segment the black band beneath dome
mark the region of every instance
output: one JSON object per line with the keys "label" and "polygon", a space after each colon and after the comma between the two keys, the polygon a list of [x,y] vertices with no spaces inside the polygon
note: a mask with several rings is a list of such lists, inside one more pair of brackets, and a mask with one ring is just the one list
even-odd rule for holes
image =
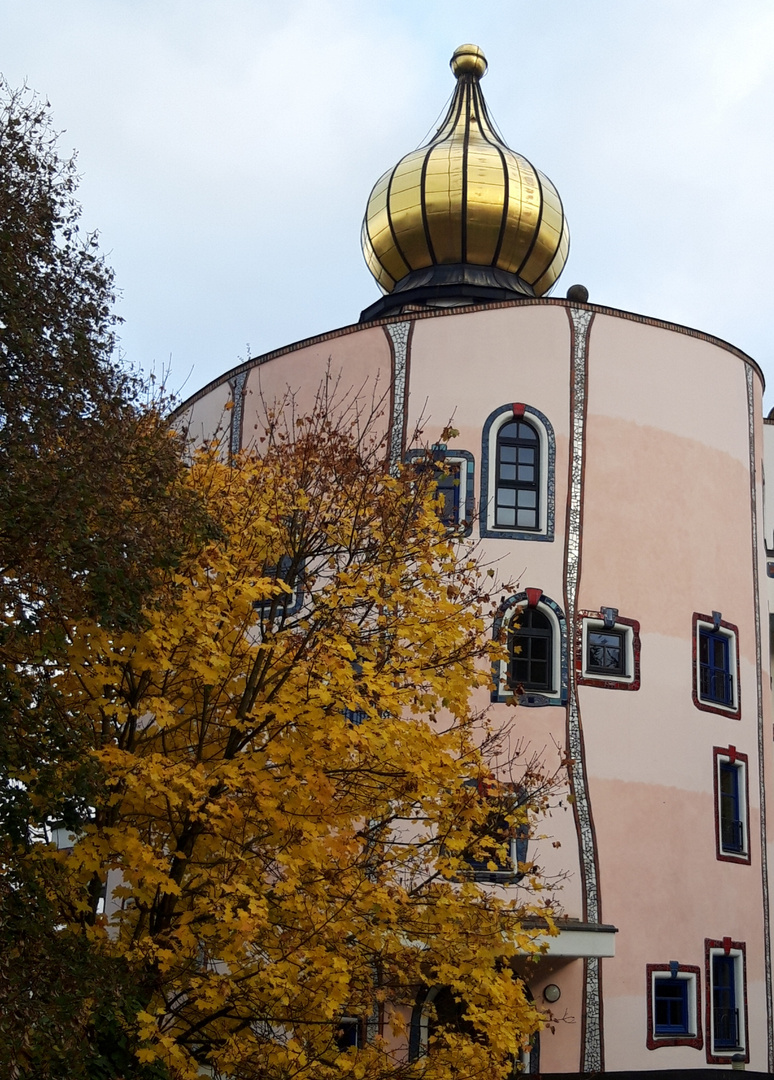
{"label": "black band beneath dome", "polygon": [[515,274],[493,267],[468,264],[432,266],[412,271],[398,282],[393,291],[362,311],[359,322],[369,322],[399,308],[409,305],[430,305],[447,302],[452,303],[456,300],[474,303],[514,299],[520,296],[535,297],[534,289]]}

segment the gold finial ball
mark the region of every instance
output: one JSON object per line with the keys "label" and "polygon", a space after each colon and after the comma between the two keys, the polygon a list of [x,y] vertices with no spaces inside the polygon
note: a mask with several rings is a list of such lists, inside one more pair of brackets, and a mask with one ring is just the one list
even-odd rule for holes
{"label": "gold finial ball", "polygon": [[477,78],[483,77],[489,65],[483,52],[476,44],[464,44],[457,48],[454,52],[450,62],[451,69],[457,78],[469,74]]}

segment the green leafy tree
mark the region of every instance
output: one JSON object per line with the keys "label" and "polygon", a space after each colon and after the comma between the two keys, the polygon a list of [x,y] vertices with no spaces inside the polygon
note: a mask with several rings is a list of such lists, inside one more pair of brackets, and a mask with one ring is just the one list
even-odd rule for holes
{"label": "green leafy tree", "polygon": [[[27,90],[16,92],[0,81],[0,867],[0,1059],[22,1044],[33,1061],[36,1041],[53,1061],[64,1046],[71,1066],[60,1075],[103,1075],[77,1063],[92,1056],[82,1035],[92,1021],[89,994],[109,1000],[122,978],[119,964],[99,983],[98,973],[76,981],[90,963],[89,950],[52,931],[59,917],[49,902],[47,883],[29,872],[28,854],[40,837],[40,823],[56,821],[77,829],[101,784],[98,767],[88,757],[81,731],[57,708],[50,679],[61,667],[69,622],[87,616],[112,627],[135,626],[157,569],[173,564],[187,531],[202,524],[192,499],[180,488],[181,444],[141,380],[122,365],[116,352],[113,274],[100,255],[96,236],[81,234],[75,159],[61,159],[47,106]],[[42,1060],[36,1075],[47,1075]]]}

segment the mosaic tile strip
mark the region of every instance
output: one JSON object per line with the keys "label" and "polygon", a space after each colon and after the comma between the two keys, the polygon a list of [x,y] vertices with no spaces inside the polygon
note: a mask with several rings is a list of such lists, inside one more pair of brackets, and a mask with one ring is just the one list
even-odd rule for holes
{"label": "mosaic tile strip", "polygon": [[238,372],[229,383],[232,390],[233,407],[231,411],[229,448],[231,456],[237,455],[241,449],[242,433],[242,424],[244,405],[244,393],[248,372]]}
{"label": "mosaic tile strip", "polygon": [[[526,404],[517,406],[510,403],[500,407],[490,414],[485,423],[482,434],[482,466],[480,512],[480,535],[493,538],[553,542],[554,538],[555,506],[555,475],[556,441],[553,427],[547,417],[539,410]],[[519,531],[497,528],[490,524],[489,520],[494,514],[489,502],[489,474],[493,425],[498,428],[515,415],[533,417],[538,420],[545,433],[547,445],[546,528],[544,532],[532,531]]]}
{"label": "mosaic tile strip", "polygon": [[[576,627],[578,619],[577,600],[581,557],[582,498],[587,378],[587,338],[594,312],[573,307],[568,309],[572,330],[571,416],[571,457],[567,515],[565,563],[566,617],[570,626]],[[581,717],[577,694],[575,663],[569,666],[567,735],[569,755],[573,763],[570,769],[570,777],[575,801],[574,805],[580,844],[580,858],[584,900],[584,918],[591,923],[599,922],[600,914],[595,838],[586,777]],[[581,1070],[585,1072],[597,1072],[603,1069],[601,1030],[600,966],[598,958],[589,958],[585,964],[583,1045]]]}
{"label": "mosaic tile strip", "polygon": [[758,758],[759,764],[758,774],[759,785],[761,845],[761,871],[764,926],[764,956],[767,1028],[768,1073],[774,1072],[774,1003],[772,995],[772,977],[771,938],[766,825],[766,796],[764,770],[765,743],[763,709],[761,618],[761,600],[759,574],[757,475],[755,440],[756,419],[755,410],[754,380],[755,370],[751,364],[745,364],[748,415],[752,558],[755,627]]}
{"label": "mosaic tile strip", "polygon": [[[568,677],[568,644],[567,623],[564,613],[558,603],[541,593],[539,604],[550,608],[558,621],[560,636],[560,676],[559,695],[550,697],[542,694],[525,693],[519,697],[519,706],[535,707],[550,705],[564,706],[567,701]],[[527,605],[528,595],[526,591],[522,591],[501,602],[493,626],[493,636],[497,640],[504,623],[508,621],[514,608]],[[501,664],[495,662],[492,666],[493,689],[490,699],[494,702],[508,702],[512,700],[512,693],[502,693],[502,679]]]}
{"label": "mosaic tile strip", "polygon": [[403,453],[405,417],[408,346],[411,322],[392,322],[385,325],[385,329],[391,339],[393,356],[392,397],[392,410],[390,444],[390,464],[393,469],[401,459]]}

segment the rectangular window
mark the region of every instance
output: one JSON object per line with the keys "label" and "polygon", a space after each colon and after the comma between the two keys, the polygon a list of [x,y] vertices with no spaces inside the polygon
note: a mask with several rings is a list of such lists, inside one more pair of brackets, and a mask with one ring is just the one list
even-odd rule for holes
{"label": "rectangular window", "polygon": [[712,997],[713,1019],[713,1046],[718,1049],[738,1049],[740,1040],[739,1011],[737,1007],[737,997],[735,963],[735,957],[714,954],[712,958]]}
{"label": "rectangular window", "polygon": [[256,604],[264,617],[275,618],[296,614],[301,608],[303,596],[302,579],[303,560],[284,554],[280,559],[278,564],[263,566],[263,576],[285,583],[291,591],[287,592],[283,590],[271,598]]}
{"label": "rectangular window", "polygon": [[478,842],[475,848],[463,856],[475,880],[514,885],[523,875],[518,866],[527,862],[529,831],[528,823],[513,822],[513,817],[518,809],[526,800],[525,790],[515,785],[506,785],[507,790],[499,796],[492,796],[486,784],[467,783],[467,787],[475,786],[481,798],[491,802],[492,808],[478,834]]}
{"label": "rectangular window", "polygon": [[739,719],[739,705],[738,631],[736,626],[722,620],[718,612],[708,616],[695,613],[693,617],[694,631],[694,704],[700,709],[724,714]]}
{"label": "rectangular window", "polygon": [[464,450],[448,450],[444,444],[436,444],[426,449],[413,449],[406,452],[405,461],[419,471],[431,475],[436,487],[436,493],[440,502],[439,513],[440,520],[450,529],[458,530],[465,535],[470,534],[474,511],[474,460],[472,454]]}
{"label": "rectangular window", "polygon": [[363,1033],[363,1029],[364,1025],[360,1019],[352,1017],[341,1017],[339,1021],[339,1025],[336,1032],[336,1043],[339,1051],[344,1052],[350,1049],[358,1049],[364,1044]]}
{"label": "rectangular window", "polygon": [[738,753],[734,746],[725,748],[713,747],[717,857],[724,860],[750,864],[748,793],[747,766],[748,762],[747,755]]}
{"label": "rectangular window", "polygon": [[456,528],[460,521],[460,463],[449,462],[436,469],[434,477],[437,488],[437,496],[441,500],[440,519],[448,528]]}
{"label": "rectangular window", "polygon": [[688,985],[686,980],[674,978],[670,976],[659,976],[654,979],[653,995],[654,999],[654,1031],[655,1035],[690,1034],[688,1003]]}
{"label": "rectangular window", "polygon": [[589,629],[587,639],[587,670],[591,673],[596,673],[608,675],[626,675],[626,661],[624,633],[620,631],[610,630]]}
{"label": "rectangular window", "polygon": [[676,960],[669,963],[647,965],[648,993],[648,1049],[656,1049],[664,1046],[687,1045],[700,1049],[703,1042],[698,1004],[700,1000],[700,972],[699,967],[679,964]]}
{"label": "rectangular window", "polygon": [[714,633],[706,629],[699,629],[699,651],[700,695],[705,700],[726,705],[732,704],[732,674],[730,668],[730,652],[728,638],[724,635]]}
{"label": "rectangular window", "polygon": [[705,942],[708,987],[707,1016],[709,1035],[707,1051],[707,1062],[727,1064],[730,1057],[741,1054],[745,1061],[749,1060],[746,1009],[746,977],[745,944],[727,939]]}

